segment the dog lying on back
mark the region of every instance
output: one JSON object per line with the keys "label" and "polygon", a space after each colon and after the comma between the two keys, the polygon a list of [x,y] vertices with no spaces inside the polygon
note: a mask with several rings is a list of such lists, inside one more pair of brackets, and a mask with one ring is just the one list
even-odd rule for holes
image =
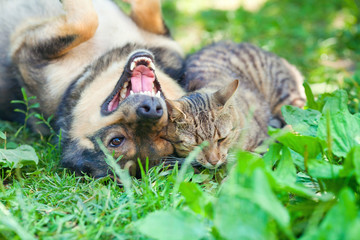
{"label": "dog lying on back", "polygon": [[302,86],[303,78],[296,68],[283,59],[250,44],[237,44],[230,42],[221,42],[206,47],[188,58],[186,62],[185,82],[186,88],[191,93],[175,101],[167,100],[170,120],[167,137],[174,145],[176,154],[181,157],[186,157],[193,149],[204,141],[209,143],[197,157],[197,162],[208,168],[215,168],[226,162],[229,149],[235,145],[245,150],[253,151],[267,136],[267,128],[269,124],[280,128],[284,123],[281,111],[282,105],[292,105],[303,108],[305,101],[305,94]]}
{"label": "dog lying on back", "polygon": [[[177,83],[183,71],[183,55],[177,44],[171,39],[162,18],[159,0],[130,1],[132,5],[131,17],[124,14],[115,4],[108,0],[63,0],[62,4],[57,0],[14,0],[0,2],[0,7],[3,11],[0,20],[0,119],[13,120],[19,116],[13,115],[9,100],[20,99],[19,88],[24,87],[29,95],[35,95],[40,105],[40,111],[46,118],[55,115],[57,129],[62,133],[62,165],[79,173],[87,173],[96,177],[107,175],[108,169],[96,139],[100,139],[102,143],[116,157],[123,155],[120,164],[123,168],[129,161],[139,158],[145,160],[148,156],[151,165],[158,164],[155,160],[174,152],[171,143],[163,138],[168,120],[167,109],[164,98],[177,99],[185,93]],[[37,130],[42,131],[41,127],[33,125]]]}

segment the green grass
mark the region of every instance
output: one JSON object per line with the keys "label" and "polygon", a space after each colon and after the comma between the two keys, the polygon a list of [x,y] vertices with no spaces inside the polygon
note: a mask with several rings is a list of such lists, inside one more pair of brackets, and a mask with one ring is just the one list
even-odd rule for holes
{"label": "green grass", "polygon": [[[168,1],[163,2],[165,18],[174,36],[188,52],[192,52],[211,42],[223,39],[252,42],[287,59],[300,68],[311,87],[307,89],[308,105],[306,111],[290,107],[282,109],[286,120],[298,134],[270,129],[271,139],[264,145],[268,150],[265,155],[252,154],[235,150],[226,179],[223,171],[205,171],[197,175],[192,168],[185,167],[171,170],[158,167],[147,169],[145,165],[142,179],[130,179],[126,173],[115,168],[114,172],[125,182],[122,189],[110,178],[94,180],[88,177],[79,177],[59,167],[60,151],[53,135],[50,139],[23,129],[15,136],[21,126],[6,122],[0,122],[0,169],[1,173],[0,192],[0,239],[234,239],[357,239],[360,234],[360,200],[359,196],[360,176],[360,116],[359,112],[360,76],[359,66],[360,46],[359,1],[289,1],[269,0],[256,11],[250,12],[242,8],[227,10],[211,10],[201,5],[203,1]],[[25,162],[18,162],[16,166],[2,160],[3,153],[27,144],[36,151],[37,159]],[[332,93],[324,93],[328,89],[346,89]],[[107,159],[110,165],[115,164],[109,155]],[[310,88],[315,92],[316,99],[312,96]],[[350,64],[341,65],[344,61]]]}

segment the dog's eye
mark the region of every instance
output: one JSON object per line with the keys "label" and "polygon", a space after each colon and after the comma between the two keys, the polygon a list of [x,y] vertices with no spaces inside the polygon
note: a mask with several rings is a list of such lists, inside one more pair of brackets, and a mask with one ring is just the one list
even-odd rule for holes
{"label": "dog's eye", "polygon": [[112,139],[111,138],[109,145],[111,147],[116,147],[120,146],[123,142],[124,141],[124,137],[116,137]]}

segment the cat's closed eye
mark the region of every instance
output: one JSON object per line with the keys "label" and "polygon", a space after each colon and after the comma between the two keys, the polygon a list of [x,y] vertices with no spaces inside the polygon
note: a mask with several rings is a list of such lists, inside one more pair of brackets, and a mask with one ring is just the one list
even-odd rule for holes
{"label": "cat's closed eye", "polygon": [[225,141],[226,139],[226,137],[222,138],[221,138],[217,140],[218,145],[219,145]]}

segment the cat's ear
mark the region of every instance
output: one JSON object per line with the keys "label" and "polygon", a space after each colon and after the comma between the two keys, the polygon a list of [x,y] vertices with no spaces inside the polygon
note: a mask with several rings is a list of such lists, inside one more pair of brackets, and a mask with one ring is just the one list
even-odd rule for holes
{"label": "cat's ear", "polygon": [[179,119],[186,119],[186,115],[183,111],[181,102],[180,102],[176,100],[172,100],[166,99],[166,103],[170,120],[173,121]]}
{"label": "cat's ear", "polygon": [[213,97],[221,106],[225,106],[225,105],[232,96],[233,96],[239,85],[239,80],[234,80],[234,81],[219,90],[212,95]]}

